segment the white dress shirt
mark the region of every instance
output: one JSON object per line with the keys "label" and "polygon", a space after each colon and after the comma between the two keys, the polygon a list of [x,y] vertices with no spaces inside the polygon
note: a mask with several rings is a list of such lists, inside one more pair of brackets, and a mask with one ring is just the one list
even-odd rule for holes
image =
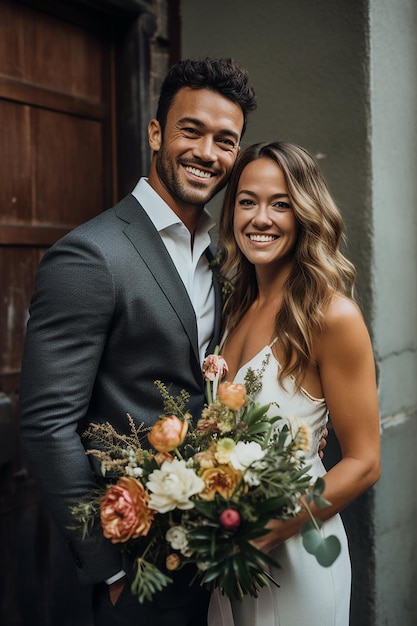
{"label": "white dress shirt", "polygon": [[200,359],[203,363],[206,350],[212,336],[214,325],[215,306],[212,273],[209,267],[209,263],[204,253],[211,241],[209,231],[216,223],[204,208],[194,236],[194,241],[192,246],[191,234],[181,220],[147,182],[147,178],[141,178],[132,192],[152,221],[168,251],[185,286],[196,314]]}

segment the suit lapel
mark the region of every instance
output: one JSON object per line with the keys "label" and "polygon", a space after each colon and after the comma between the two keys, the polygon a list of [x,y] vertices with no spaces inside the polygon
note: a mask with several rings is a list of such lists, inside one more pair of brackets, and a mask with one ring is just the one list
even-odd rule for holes
{"label": "suit lapel", "polygon": [[206,352],[206,355],[214,353],[216,346],[220,344],[222,328],[222,293],[220,281],[215,263],[215,256],[212,247],[209,247],[206,252],[206,257],[211,265],[213,277],[213,282],[215,297],[215,317],[213,335]]}
{"label": "suit lapel", "polygon": [[191,343],[197,362],[199,363],[197,324],[194,310],[187,291],[162,240],[149,217],[134,197],[129,195],[114,208],[118,217],[127,223],[124,231],[153,276],[156,282],[165,295],[169,303],[178,317]]}

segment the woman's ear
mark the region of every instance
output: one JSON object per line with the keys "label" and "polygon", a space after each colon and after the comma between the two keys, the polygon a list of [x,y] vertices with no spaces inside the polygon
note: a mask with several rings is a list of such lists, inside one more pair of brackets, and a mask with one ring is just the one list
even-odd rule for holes
{"label": "woman's ear", "polygon": [[148,125],[148,139],[150,147],[152,151],[156,152],[160,149],[162,141],[162,133],[160,123],[156,119],[152,119]]}

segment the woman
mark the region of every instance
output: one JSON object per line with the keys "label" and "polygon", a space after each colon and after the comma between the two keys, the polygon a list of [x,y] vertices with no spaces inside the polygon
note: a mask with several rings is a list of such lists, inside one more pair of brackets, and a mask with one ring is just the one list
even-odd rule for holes
{"label": "woman", "polygon": [[[270,533],[257,541],[257,546],[274,557],[282,567],[271,573],[280,586],[263,589],[258,598],[232,603],[233,619],[227,600],[215,594],[212,599],[210,624],[230,626],[348,626],[351,576],[347,540],[339,512],[378,480],[380,472],[379,416],[374,361],[370,339],[361,313],[353,298],[355,269],[341,252],[342,221],[318,165],[307,151],[293,144],[276,142],[253,145],[242,151],[237,161],[225,195],[220,226],[220,249],[223,273],[232,287],[225,309],[227,333],[222,352],[229,366],[228,379],[242,382],[249,367],[262,373],[262,387],[256,399],[262,404],[274,401],[289,425],[305,422],[312,428],[311,453],[306,457],[313,476],[325,476],[325,497],[332,505],[323,509],[312,508],[315,517],[323,521],[322,531],[325,535],[336,534],[342,545],[342,552],[330,568],[322,567],[302,546],[299,529],[309,519],[304,511],[289,521],[274,520],[270,524]],[[316,450],[329,415],[341,448],[342,459],[327,474]]]}

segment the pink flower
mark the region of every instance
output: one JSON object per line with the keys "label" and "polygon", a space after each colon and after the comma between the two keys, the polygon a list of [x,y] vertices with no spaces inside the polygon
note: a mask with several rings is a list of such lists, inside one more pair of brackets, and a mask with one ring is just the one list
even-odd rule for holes
{"label": "pink flower", "polygon": [[168,452],[157,452],[153,457],[159,465],[161,465],[166,461],[170,462],[174,459],[173,455]]}
{"label": "pink flower", "polygon": [[100,510],[101,522],[104,536],[109,539],[114,543],[125,542],[132,538],[136,538],[147,535],[154,517],[154,512],[148,508],[149,496],[143,485],[136,479],[132,477],[121,477],[117,484],[110,486],[101,501]]}
{"label": "pink flower", "polygon": [[219,385],[218,392],[218,400],[223,404],[233,411],[238,410],[246,404],[246,389],[244,385],[238,383],[224,382]]}
{"label": "pink flower", "polygon": [[174,415],[170,415],[170,416],[162,418],[155,423],[148,435],[148,439],[151,445],[159,452],[164,453],[169,452],[175,449],[184,441],[188,428],[188,422],[189,416],[186,414],[184,421],[182,421]]}
{"label": "pink flower", "polygon": [[228,508],[223,511],[220,516],[220,521],[224,528],[229,529],[233,529],[237,528],[240,524],[241,519],[239,512],[235,509]]}
{"label": "pink flower", "polygon": [[214,381],[217,375],[221,379],[227,373],[228,369],[227,363],[224,358],[220,355],[215,355],[210,355],[204,360],[202,368],[205,381]]}

